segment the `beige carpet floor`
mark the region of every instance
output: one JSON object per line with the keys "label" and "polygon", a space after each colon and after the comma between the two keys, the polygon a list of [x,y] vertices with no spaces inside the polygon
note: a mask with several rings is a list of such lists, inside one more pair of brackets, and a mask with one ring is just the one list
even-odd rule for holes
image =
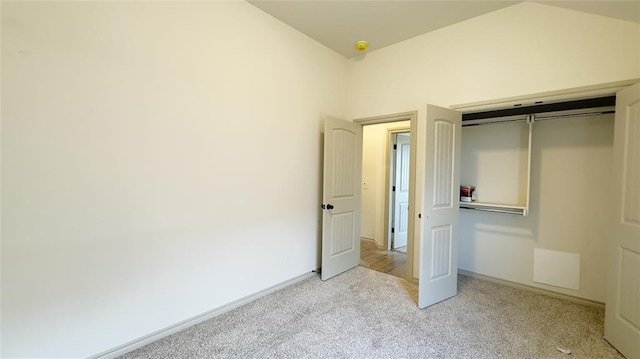
{"label": "beige carpet floor", "polygon": [[[210,320],[182,331],[127,354],[123,358],[568,358],[622,358],[618,352],[603,339],[604,310],[459,275],[459,292],[457,296],[423,310],[416,308],[417,291],[415,285],[403,279],[358,267],[325,282],[316,277],[301,282]],[[570,355],[558,352],[557,347],[572,350]]]}

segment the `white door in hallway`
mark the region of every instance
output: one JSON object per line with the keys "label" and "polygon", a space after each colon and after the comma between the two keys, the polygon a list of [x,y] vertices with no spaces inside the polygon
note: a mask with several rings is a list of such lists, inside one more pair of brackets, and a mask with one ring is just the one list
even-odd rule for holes
{"label": "white door in hallway", "polygon": [[326,119],[324,137],[324,157],[322,217],[322,261],[321,276],[322,280],[326,280],[343,272],[359,265],[360,257],[361,178],[362,174],[362,142],[363,134],[361,125],[337,119]]}
{"label": "white door in hallway", "polygon": [[610,262],[605,321],[605,338],[619,351],[628,358],[640,358],[640,83],[617,93],[616,104],[614,144],[613,172],[615,194],[613,226],[609,256]]}
{"label": "white door in hallway", "polygon": [[418,307],[423,308],[457,295],[457,261],[460,167],[461,114],[455,111],[430,105],[427,105],[425,178],[421,219],[421,233],[419,271],[419,290]]}
{"label": "white door in hallway", "polygon": [[393,193],[394,197],[393,240],[393,249],[407,246],[408,224],[409,194],[409,173],[410,139],[409,133],[396,133],[395,152],[395,166],[394,191]]}

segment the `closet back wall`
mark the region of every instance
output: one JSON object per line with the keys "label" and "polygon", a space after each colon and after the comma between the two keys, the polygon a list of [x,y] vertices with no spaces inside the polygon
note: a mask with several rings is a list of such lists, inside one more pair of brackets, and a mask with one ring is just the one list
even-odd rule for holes
{"label": "closet back wall", "polygon": [[[605,115],[548,120],[535,123],[533,133],[530,214],[526,217],[515,215],[461,210],[461,227],[460,236],[464,239],[459,254],[460,261],[475,266],[473,271],[494,276],[511,271],[516,271],[500,278],[515,281],[519,278],[533,278],[533,249],[538,248],[581,254],[581,283],[578,291],[534,283],[540,287],[601,302],[605,302],[605,283],[608,267],[607,258],[611,204],[611,164],[613,140],[613,114]],[[504,167],[504,156],[496,156],[492,162],[490,152],[482,162],[482,171]],[[482,193],[500,191],[501,183],[483,182],[478,191],[480,198]],[[496,137],[513,135],[508,127],[500,125],[490,125]],[[517,158],[520,151],[512,149],[502,150]],[[464,141],[467,137],[463,135],[463,148],[472,145],[474,141]],[[517,171],[517,161],[513,161],[511,171]]]}
{"label": "closet back wall", "polygon": [[[640,77],[640,24],[573,11],[536,3],[524,2],[367,54],[365,58],[350,63],[348,113],[350,118],[359,118],[414,110],[418,110],[418,121],[424,121],[426,102],[445,107],[460,104],[518,96],[624,80]],[[543,159],[537,174],[539,187],[532,190],[532,202],[538,214],[530,217],[490,213],[462,212],[460,220],[459,268],[473,272],[532,286],[561,291],[532,281],[533,248],[553,242],[554,249],[570,252],[580,252],[585,263],[606,262],[606,251],[600,248],[608,236],[590,236],[582,248],[575,245],[582,233],[568,231],[568,226],[558,224],[566,216],[547,206],[549,198],[568,183],[567,176],[572,176],[572,185],[587,193],[598,191],[594,182],[584,182],[590,175],[608,174],[608,163],[579,164],[593,154],[606,157],[609,150],[601,142],[610,136],[608,128],[600,139],[598,132],[585,130],[585,141],[579,146],[566,141],[540,148],[537,155]],[[583,298],[604,302],[602,277],[607,271],[599,264],[581,268],[582,291],[570,293]],[[547,159],[570,153],[576,159],[568,166],[583,166],[586,172],[573,175],[561,171]],[[580,220],[579,228],[591,219],[598,217],[600,209],[579,216],[578,211],[591,211],[597,201],[589,201],[589,206],[571,206],[573,220]],[[557,122],[536,124],[537,139],[552,141],[541,132],[547,126],[562,126]],[[594,233],[606,233],[608,213],[596,220]],[[424,163],[424,137],[418,137],[417,163],[420,168]],[[413,271],[417,273],[419,251],[415,250]],[[579,133],[564,133],[571,138]],[[419,239],[413,239],[418,250]]]}

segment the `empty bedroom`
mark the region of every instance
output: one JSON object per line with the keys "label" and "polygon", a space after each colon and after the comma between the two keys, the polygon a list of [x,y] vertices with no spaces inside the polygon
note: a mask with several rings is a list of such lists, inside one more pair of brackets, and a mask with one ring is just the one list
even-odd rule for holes
{"label": "empty bedroom", "polygon": [[[58,1],[1,1],[0,158],[0,356],[4,358],[390,358],[640,358],[640,21],[638,1]],[[402,250],[402,262],[370,269],[375,258]],[[363,242],[381,253],[361,259]],[[475,187],[474,196],[461,196],[460,186]],[[365,136],[381,127],[375,141]]]}

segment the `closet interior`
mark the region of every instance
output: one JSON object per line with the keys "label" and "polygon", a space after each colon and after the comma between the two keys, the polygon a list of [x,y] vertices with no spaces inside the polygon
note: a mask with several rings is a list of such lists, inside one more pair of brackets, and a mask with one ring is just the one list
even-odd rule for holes
{"label": "closet interior", "polygon": [[[476,112],[463,113],[462,118],[463,127],[462,136],[461,171],[461,185],[475,187],[475,193],[473,202],[460,202],[460,209],[506,213],[527,216],[529,212],[531,189],[532,145],[535,140],[535,126],[537,122],[556,119],[611,114],[615,113],[615,96],[600,97],[550,103],[535,103],[527,106],[517,105],[507,108],[487,110]],[[495,126],[500,126],[500,130],[496,131]]]}

